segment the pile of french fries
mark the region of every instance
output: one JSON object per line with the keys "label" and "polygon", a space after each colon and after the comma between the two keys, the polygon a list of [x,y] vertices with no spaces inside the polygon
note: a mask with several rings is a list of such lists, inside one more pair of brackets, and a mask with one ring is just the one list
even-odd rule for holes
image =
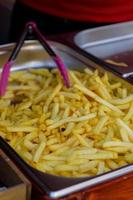
{"label": "pile of french fries", "polygon": [[50,71],[46,69],[28,69],[30,70],[12,72],[8,89],[5,96],[0,98],[0,134],[16,151],[25,161],[33,167],[44,172],[61,176],[74,177],[92,176],[106,172],[115,169],[133,162],[133,89],[129,88],[123,83],[118,80],[113,80],[108,73],[100,74],[97,70],[93,72],[86,68],[83,72],[68,70],[72,87],[68,88],[64,86],[58,70],[54,69]]}

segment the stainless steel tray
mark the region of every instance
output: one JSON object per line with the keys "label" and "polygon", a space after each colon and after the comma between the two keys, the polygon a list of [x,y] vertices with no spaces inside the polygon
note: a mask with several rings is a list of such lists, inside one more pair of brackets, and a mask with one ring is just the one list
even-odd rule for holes
{"label": "stainless steel tray", "polygon": [[113,25],[105,26],[98,28],[90,29],[82,31],[76,34],[74,40],[75,44],[86,51],[91,53],[100,58],[104,58],[104,59],[113,55],[127,51],[132,51],[133,49],[133,21],[129,22],[123,23],[121,23]]}
{"label": "stainless steel tray", "polygon": [[[79,178],[68,178],[56,176],[44,173],[34,169],[24,162],[10,146],[0,137],[0,146],[11,159],[14,160],[17,165],[21,168],[30,179],[33,183],[37,187],[40,192],[48,194],[52,198],[58,198],[83,189],[89,187],[102,183],[126,174],[133,171],[133,165],[129,165],[107,173],[97,176],[90,178],[91,177]],[[35,68],[45,67],[50,68],[56,67],[54,62],[50,58],[46,52],[44,51],[42,46],[36,41],[27,41],[24,45],[21,52],[16,61],[16,62],[12,68],[12,70],[19,70],[26,69],[30,67]],[[55,50],[63,59],[66,65],[70,68],[81,70],[85,67],[96,68],[103,70],[110,70],[105,65],[103,69],[98,62],[96,63],[95,61],[85,57],[72,49],[60,43],[54,42],[49,42]],[[2,66],[7,59],[12,50],[14,43],[9,45],[5,45],[0,47],[0,66]],[[130,83],[129,86],[133,87]],[[115,77],[117,75],[111,75]]]}
{"label": "stainless steel tray", "polygon": [[90,29],[82,31],[76,34],[75,35],[73,40],[74,44],[86,52],[91,54],[101,59],[109,59],[113,60],[117,62],[124,62],[130,67],[124,68],[116,66],[114,68],[116,67],[118,71],[122,71],[123,74],[127,74],[124,76],[128,76],[128,72],[131,76],[133,73],[133,58],[132,60],[133,54],[133,21],[129,21],[131,22],[120,23],[112,25],[105,26],[98,28]]}

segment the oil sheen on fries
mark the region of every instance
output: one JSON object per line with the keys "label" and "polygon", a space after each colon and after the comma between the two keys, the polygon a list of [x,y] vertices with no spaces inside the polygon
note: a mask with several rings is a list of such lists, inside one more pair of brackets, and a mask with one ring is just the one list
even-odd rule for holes
{"label": "oil sheen on fries", "polygon": [[109,77],[108,73],[100,74],[97,70],[93,72],[86,68],[83,72],[69,70],[69,74],[72,85],[71,89],[64,86],[60,76],[58,70],[54,69],[50,71],[46,69],[31,69],[27,71],[18,71],[11,74],[8,88],[5,96],[0,98],[0,134],[16,151],[25,161],[35,168],[44,172],[61,176],[74,177],[89,176],[93,176],[115,169],[133,162],[133,91],[118,80],[114,80]]}

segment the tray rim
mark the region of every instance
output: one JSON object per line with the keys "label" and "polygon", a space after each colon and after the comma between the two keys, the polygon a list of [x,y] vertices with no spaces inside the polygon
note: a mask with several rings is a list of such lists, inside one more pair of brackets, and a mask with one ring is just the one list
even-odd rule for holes
{"label": "tray rim", "polygon": [[132,26],[133,24],[133,19],[132,21],[124,22],[117,23],[109,25],[101,26],[103,27],[98,27],[90,29],[86,29],[78,32],[74,35],[73,40],[74,44],[78,47],[84,50],[89,47],[98,46],[96,45],[104,44],[108,43],[122,40],[127,39],[129,39],[133,37],[133,33],[130,34],[126,34],[122,36],[118,36],[110,38],[100,40],[92,41],[92,42],[90,41],[89,40],[87,44],[85,44],[79,45],[77,41],[81,34],[91,33],[100,31],[104,31],[108,29],[113,29],[118,28],[122,26],[125,26],[125,28],[131,24]]}

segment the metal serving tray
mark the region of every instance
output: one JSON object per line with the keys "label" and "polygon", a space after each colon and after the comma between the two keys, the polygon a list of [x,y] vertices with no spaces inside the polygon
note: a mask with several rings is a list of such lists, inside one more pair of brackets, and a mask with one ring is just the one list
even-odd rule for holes
{"label": "metal serving tray", "polygon": [[117,62],[124,62],[130,67],[122,67],[114,66],[119,72],[124,73],[127,75],[133,75],[133,25],[133,21],[129,21],[131,22],[120,23],[101,27],[97,28],[89,29],[79,32],[74,36],[73,41],[76,46],[88,53],[90,53],[95,56],[101,59],[106,60],[104,59],[109,59],[113,60]]}
{"label": "metal serving tray", "polygon": [[86,51],[91,53],[100,58],[104,58],[104,59],[113,55],[115,55],[119,53],[122,53],[126,51],[132,51],[133,49],[133,21],[129,22],[123,23],[121,23],[105,26],[97,28],[90,29],[82,31],[76,34],[74,40],[75,44]]}
{"label": "metal serving tray", "polygon": [[[41,193],[46,194],[51,198],[57,198],[62,197],[77,191],[102,183],[126,174],[133,171],[133,165],[129,165],[107,173],[90,178],[91,177],[77,178],[68,178],[47,174],[37,170],[33,168],[24,162],[12,148],[0,137],[0,146],[3,151],[17,164],[30,179],[32,182]],[[45,67],[50,69],[51,68],[56,67],[54,62],[50,58],[41,45],[36,41],[27,41],[24,45],[19,56],[17,58],[16,62],[12,68],[12,71],[17,70],[21,70],[26,69],[30,67],[35,68]],[[81,70],[85,67],[89,67],[93,69],[98,68],[102,70],[109,70],[106,65],[100,66],[101,63],[96,62],[92,59],[87,58],[67,46],[60,43],[54,42],[50,42],[55,51],[62,57],[66,65],[70,68]],[[14,43],[9,45],[5,45],[0,47],[0,67],[4,64],[12,50]],[[127,83],[131,87],[133,87],[131,84]],[[111,75],[115,77],[117,75]]]}

